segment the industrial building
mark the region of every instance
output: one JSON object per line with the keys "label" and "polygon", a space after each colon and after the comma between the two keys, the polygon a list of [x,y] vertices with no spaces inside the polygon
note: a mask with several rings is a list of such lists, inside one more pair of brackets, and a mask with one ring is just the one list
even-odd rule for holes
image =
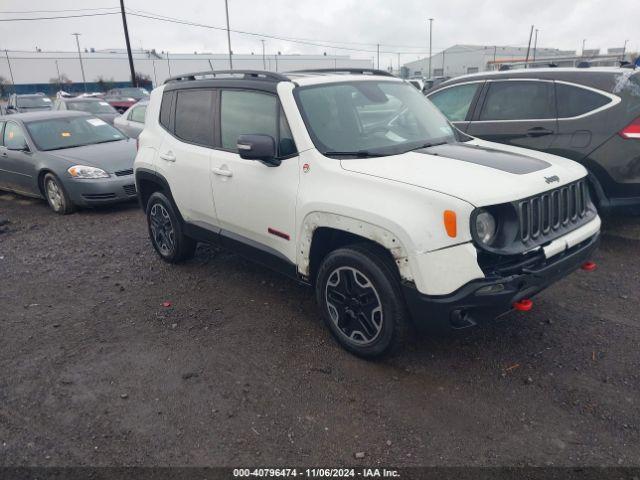
{"label": "industrial building", "polygon": [[[104,50],[89,50],[79,52],[3,51],[0,60],[0,75],[7,82],[12,82],[19,85],[30,84],[65,83],[66,79],[76,83],[85,81],[93,83],[101,79],[108,81],[121,82],[130,80],[130,72],[126,52],[118,49]],[[183,73],[215,69],[220,70],[230,69],[229,54],[156,52],[155,50],[137,50],[132,53],[136,72],[149,80],[156,86],[171,76]],[[279,71],[287,71],[314,68],[372,68],[371,59],[353,59],[346,55],[292,55],[270,54],[234,54],[232,58],[234,69],[249,69]]]}
{"label": "industrial building", "polygon": [[[450,77],[496,69],[501,65],[524,63],[527,56],[527,47],[464,45],[455,45],[431,56],[431,68],[433,77],[444,76]],[[549,63],[562,60],[568,62],[573,58],[573,64],[578,61],[574,51],[545,48],[531,48],[529,52],[529,61],[547,65]],[[406,75],[412,77],[419,76],[429,78],[429,56],[415,61],[404,64],[403,70]],[[584,61],[584,57],[579,57]]]}

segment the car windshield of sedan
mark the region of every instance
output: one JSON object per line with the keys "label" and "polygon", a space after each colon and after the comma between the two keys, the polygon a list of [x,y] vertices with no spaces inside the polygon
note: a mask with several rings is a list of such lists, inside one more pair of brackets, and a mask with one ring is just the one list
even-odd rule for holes
{"label": "car windshield of sedan", "polygon": [[115,114],[119,113],[105,101],[77,101],[75,102],[71,101],[66,103],[69,110],[80,111],[96,114]]}
{"label": "car windshield of sedan", "polygon": [[126,137],[116,129],[99,118],[84,116],[59,118],[34,121],[26,123],[27,129],[38,149],[42,151],[55,150],[70,148],[114,141],[124,140]]}
{"label": "car windshield of sedan", "polygon": [[325,155],[362,157],[399,154],[420,148],[463,140],[464,135],[454,128],[433,104],[412,85],[404,82],[367,80],[317,85],[297,88],[296,93],[297,100],[307,127],[318,150]]}
{"label": "car windshield of sedan", "polygon": [[51,100],[47,97],[38,95],[23,97],[17,97],[17,107],[27,109],[32,108],[50,108],[52,104]]}

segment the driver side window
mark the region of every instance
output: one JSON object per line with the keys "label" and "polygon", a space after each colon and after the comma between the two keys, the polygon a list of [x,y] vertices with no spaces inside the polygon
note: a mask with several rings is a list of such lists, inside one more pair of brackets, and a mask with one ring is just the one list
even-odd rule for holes
{"label": "driver side window", "polygon": [[17,150],[23,148],[26,144],[26,138],[22,129],[20,126],[13,122],[6,123],[3,139],[4,145],[7,149],[12,150]]}

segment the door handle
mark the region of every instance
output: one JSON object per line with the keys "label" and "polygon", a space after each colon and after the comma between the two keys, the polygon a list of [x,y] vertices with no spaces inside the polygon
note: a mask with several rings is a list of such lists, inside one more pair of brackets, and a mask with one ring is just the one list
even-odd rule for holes
{"label": "door handle", "polygon": [[232,177],[233,175],[233,173],[229,170],[225,168],[213,168],[212,171],[215,174],[221,176],[228,177]]}
{"label": "door handle", "polygon": [[169,162],[175,162],[176,160],[176,158],[174,154],[170,151],[166,153],[160,153],[159,156],[162,159]]}
{"label": "door handle", "polygon": [[533,127],[527,131],[527,136],[532,137],[540,137],[553,134],[555,132],[554,131],[547,129],[543,127]]}

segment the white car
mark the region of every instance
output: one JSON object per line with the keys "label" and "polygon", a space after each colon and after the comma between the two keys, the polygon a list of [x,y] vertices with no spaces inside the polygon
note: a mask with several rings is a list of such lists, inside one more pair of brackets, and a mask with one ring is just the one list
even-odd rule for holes
{"label": "white car", "polygon": [[146,100],[142,100],[129,107],[126,111],[115,118],[113,124],[117,128],[131,138],[137,138],[144,127],[145,118],[148,101]]}
{"label": "white car", "polygon": [[151,244],[164,260],[177,263],[193,255],[197,241],[216,241],[314,288],[326,324],[344,348],[362,357],[376,357],[392,350],[414,326],[430,331],[461,329],[492,319],[513,309],[530,310],[532,296],[578,268],[592,269],[590,259],[599,241],[600,219],[589,197],[585,168],[575,162],[553,155],[478,140],[459,132],[413,85],[379,70],[315,71],[284,73],[241,71],[192,74],[172,78],[152,92],[134,166],[140,201],[147,214]]}

